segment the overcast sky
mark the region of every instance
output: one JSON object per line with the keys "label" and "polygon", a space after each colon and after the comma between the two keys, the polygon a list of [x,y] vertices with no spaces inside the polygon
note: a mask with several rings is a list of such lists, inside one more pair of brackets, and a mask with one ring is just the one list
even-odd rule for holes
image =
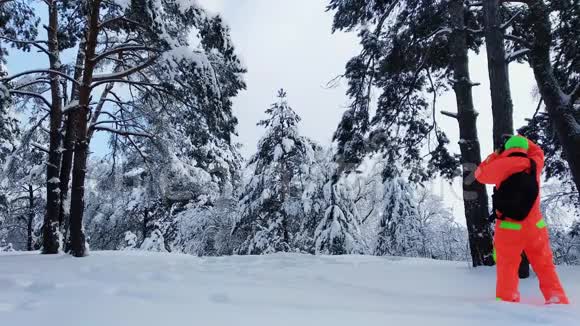
{"label": "overcast sky", "polygon": [[[246,157],[255,152],[257,141],[264,131],[256,126],[256,122],[264,117],[263,111],[275,100],[275,91],[281,87],[287,89],[289,103],[302,118],[301,130],[303,134],[323,144],[329,144],[333,133],[348,101],[345,95],[345,83],[334,89],[328,89],[324,87],[327,82],[344,71],[345,62],[360,50],[355,34],[331,33],[332,13],[325,12],[326,0],[197,0],[210,11],[222,15],[231,28],[232,39],[248,70],[246,78],[248,87],[235,101],[235,111],[239,120],[239,142],[244,145],[243,153]],[[479,132],[484,158],[492,149],[491,103],[485,51],[478,56],[471,55],[471,65],[472,80],[482,85],[474,88],[475,107],[480,113],[478,123]],[[512,93],[515,109],[514,119],[516,128],[522,126],[525,118],[531,116],[537,104],[532,95],[534,81],[530,66],[513,64],[510,68]],[[444,197],[458,215],[463,213],[460,180],[451,188],[444,182],[438,180],[429,185],[434,192]],[[451,141],[452,150],[459,152],[457,143],[459,139],[457,121],[440,115],[437,122],[443,126]],[[456,112],[454,95],[450,92],[439,99],[438,109]]]}
{"label": "overcast sky", "polygon": [[332,15],[325,12],[325,1],[311,0],[199,0],[202,5],[214,12],[220,12],[230,26],[233,40],[248,70],[246,78],[248,88],[235,101],[235,111],[240,121],[239,132],[239,141],[244,145],[243,152],[244,156],[248,156],[255,152],[257,139],[261,136],[263,129],[256,126],[256,122],[264,118],[264,112],[275,99],[277,90],[283,88],[287,90],[289,103],[302,118],[301,131],[307,136],[324,143],[329,143],[333,129],[337,124],[343,110],[348,102],[343,88],[328,89],[326,85],[332,78],[342,73],[345,62],[358,51],[355,35],[340,34],[332,35],[330,30]]}

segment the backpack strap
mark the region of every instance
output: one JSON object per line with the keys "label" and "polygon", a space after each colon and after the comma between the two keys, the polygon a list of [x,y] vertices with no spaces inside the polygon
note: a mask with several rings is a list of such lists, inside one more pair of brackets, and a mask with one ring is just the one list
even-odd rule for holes
{"label": "backpack strap", "polygon": [[528,158],[531,164],[530,170],[530,174],[534,176],[537,174],[537,166],[536,162],[532,159],[525,153],[517,152],[515,152],[510,154],[509,153],[508,157],[521,157]]}

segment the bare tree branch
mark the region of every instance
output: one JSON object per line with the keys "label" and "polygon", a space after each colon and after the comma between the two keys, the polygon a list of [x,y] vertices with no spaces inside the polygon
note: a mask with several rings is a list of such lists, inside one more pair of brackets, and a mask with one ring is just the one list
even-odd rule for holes
{"label": "bare tree branch", "polygon": [[141,27],[146,29],[148,28],[144,25],[134,20],[132,20],[124,16],[118,16],[120,17],[115,17],[102,22],[102,23],[99,24],[98,28],[101,29],[109,25],[120,21],[130,23]]}
{"label": "bare tree branch", "polygon": [[13,89],[18,90],[41,83],[46,83],[50,84],[50,80],[48,79],[39,79],[20,85],[18,85]]}
{"label": "bare tree branch", "polygon": [[116,47],[106,51],[102,53],[91,59],[91,61],[95,62],[96,63],[105,58],[111,55],[116,54],[123,52],[130,51],[146,51],[158,53],[160,52],[159,50],[151,47],[139,45],[123,45],[125,46]]}
{"label": "bare tree branch", "polygon": [[42,73],[43,74],[55,74],[68,80],[72,82],[77,85],[81,85],[78,81],[64,73],[60,71],[51,69],[38,69],[34,70],[31,70],[19,73],[15,75],[7,77],[0,79],[0,81],[7,82],[23,76]]}
{"label": "bare tree branch", "polygon": [[21,40],[13,39],[3,35],[0,35],[0,39],[15,43],[28,45],[32,45],[36,43],[43,44],[48,44],[48,41],[44,40],[25,41]]}
{"label": "bare tree branch", "polygon": [[521,11],[519,11],[511,17],[508,21],[503,24],[502,24],[500,28],[503,30],[505,30],[513,23],[516,18],[520,16],[523,12],[523,11],[519,10]]}
{"label": "bare tree branch", "polygon": [[458,119],[458,115],[457,113],[453,113],[448,111],[442,111],[444,110],[440,111],[442,115],[446,116],[451,118]]}
{"label": "bare tree branch", "polygon": [[133,85],[149,86],[155,88],[162,89],[164,85],[145,82],[135,81],[124,79],[111,79],[107,80],[103,80],[95,83],[90,87],[94,88],[100,85],[108,83],[123,83]]}
{"label": "bare tree branch", "polygon": [[505,37],[507,39],[513,41],[522,45],[526,47],[527,48],[532,48],[532,44],[531,44],[524,39],[520,37],[510,34],[506,34]]}
{"label": "bare tree branch", "polygon": [[52,55],[48,50],[47,48],[41,45],[42,44],[48,44],[48,41],[40,40],[30,41],[26,41],[14,39],[1,35],[0,34],[0,39],[6,40],[6,41],[19,44],[26,45],[31,45],[37,48],[42,52],[50,56],[52,56]]}
{"label": "bare tree branch", "polygon": [[25,96],[32,97],[36,98],[40,100],[50,109],[52,106],[52,104],[43,96],[37,93],[24,91],[16,90],[9,90],[10,94],[13,94]]}
{"label": "bare tree branch", "polygon": [[570,96],[571,102],[574,105],[580,98],[580,81],[579,81],[572,92],[571,92],[569,96]]}
{"label": "bare tree branch", "polygon": [[141,70],[146,68],[154,63],[158,58],[158,56],[154,56],[145,62],[139,65],[117,73],[102,75],[95,75],[92,80],[95,84],[92,85],[91,88],[94,88],[96,84],[102,83],[103,81],[112,80],[118,80],[128,76]]}

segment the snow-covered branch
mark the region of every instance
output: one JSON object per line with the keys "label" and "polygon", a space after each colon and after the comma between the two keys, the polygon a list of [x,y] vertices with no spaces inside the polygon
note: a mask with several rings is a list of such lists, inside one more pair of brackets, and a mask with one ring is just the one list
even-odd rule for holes
{"label": "snow-covered branch", "polygon": [[465,30],[473,35],[483,35],[484,31],[483,29],[479,29],[475,30],[476,29],[465,28]]}
{"label": "snow-covered branch", "polygon": [[90,87],[93,88],[108,83],[123,83],[133,85],[147,86],[155,88],[161,88],[164,86],[160,84],[151,83],[147,82],[135,81],[124,79],[107,79],[109,80],[104,80],[97,82],[96,82]]}
{"label": "snow-covered branch", "polygon": [[506,54],[506,62],[509,63],[510,63],[517,60],[523,56],[528,54],[529,52],[530,54],[530,49],[526,48],[523,48],[510,53]]}
{"label": "snow-covered branch", "polygon": [[41,145],[34,142],[32,142],[29,144],[33,147],[34,147],[39,150],[46,153],[49,153],[49,149]]}
{"label": "snow-covered branch", "polygon": [[140,137],[153,138],[153,135],[145,133],[122,130],[112,128],[101,126],[95,126],[94,129],[96,131],[105,131],[109,132],[123,136],[135,136]]}
{"label": "snow-covered branch", "polygon": [[63,108],[62,113],[64,115],[69,114],[73,112],[79,108],[79,103],[76,99],[75,101],[70,102],[67,106]]}
{"label": "snow-covered branch", "polygon": [[130,122],[136,120],[136,118],[127,118],[129,119],[124,119],[120,120],[116,119],[110,120],[104,120],[98,121],[92,124],[91,127],[93,127],[93,128],[99,125],[106,124],[122,124],[128,122]]}
{"label": "snow-covered branch", "polygon": [[130,68],[126,70],[110,74],[96,75],[93,78],[93,82],[96,83],[92,85],[91,88],[95,88],[95,84],[101,84],[104,82],[112,82],[115,80],[119,80],[130,75],[146,68],[151,65],[160,57],[154,56],[145,62],[137,66]]}

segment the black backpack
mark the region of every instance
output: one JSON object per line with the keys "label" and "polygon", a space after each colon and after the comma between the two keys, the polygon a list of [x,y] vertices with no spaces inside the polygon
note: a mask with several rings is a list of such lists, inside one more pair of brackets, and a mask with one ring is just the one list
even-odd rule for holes
{"label": "black backpack", "polygon": [[[539,194],[539,186],[536,178],[537,168],[536,162],[530,159],[531,164],[530,173],[524,171],[513,174],[503,181],[499,189],[494,187],[493,202],[494,214],[496,210],[502,213],[502,218],[506,217],[518,221],[523,221],[529,214],[534,205]],[[529,157],[523,153],[512,153],[507,157],[512,157],[516,156],[523,157]]]}

